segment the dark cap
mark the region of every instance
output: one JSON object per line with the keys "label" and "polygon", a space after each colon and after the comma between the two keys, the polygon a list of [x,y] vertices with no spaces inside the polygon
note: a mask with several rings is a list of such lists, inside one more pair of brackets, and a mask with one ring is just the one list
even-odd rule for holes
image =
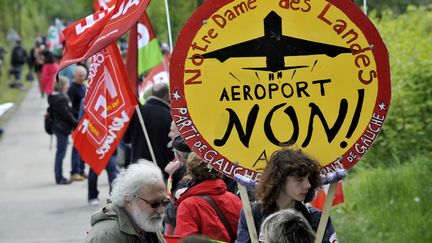
{"label": "dark cap", "polygon": [[187,153],[191,152],[191,150],[188,146],[184,141],[181,136],[177,136],[174,140],[172,144],[172,147],[176,150],[182,152],[187,152]]}

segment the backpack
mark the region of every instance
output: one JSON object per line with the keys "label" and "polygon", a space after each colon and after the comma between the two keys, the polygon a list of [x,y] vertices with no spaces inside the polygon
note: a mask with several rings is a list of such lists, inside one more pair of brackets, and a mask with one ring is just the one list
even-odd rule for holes
{"label": "backpack", "polygon": [[51,111],[50,113],[50,109],[48,106],[46,114],[44,116],[44,127],[45,131],[48,135],[52,135],[53,133],[53,119]]}

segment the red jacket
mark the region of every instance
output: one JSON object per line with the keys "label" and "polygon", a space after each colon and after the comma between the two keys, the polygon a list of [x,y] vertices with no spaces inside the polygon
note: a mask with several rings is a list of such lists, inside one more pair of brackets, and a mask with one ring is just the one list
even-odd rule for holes
{"label": "red jacket", "polygon": [[241,200],[235,195],[226,191],[226,184],[220,179],[208,180],[200,183],[190,188],[176,201],[175,205],[178,206],[177,211],[177,222],[174,234],[176,235],[185,236],[195,234],[205,235],[213,239],[227,242],[231,241],[228,232],[212,206],[204,199],[196,195],[207,195],[216,203],[231,226],[232,230],[236,235],[238,222],[242,205]]}

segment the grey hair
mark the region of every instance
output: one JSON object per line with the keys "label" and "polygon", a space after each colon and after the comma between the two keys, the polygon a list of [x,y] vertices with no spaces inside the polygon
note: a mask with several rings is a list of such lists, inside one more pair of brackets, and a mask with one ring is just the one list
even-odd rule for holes
{"label": "grey hair", "polygon": [[54,82],[54,90],[58,92],[61,92],[62,91],[64,86],[68,84],[69,84],[69,79],[65,76],[59,76],[58,81]]}
{"label": "grey hair", "polygon": [[276,212],[268,216],[264,221],[261,227],[261,232],[262,232],[267,243],[313,243],[315,238],[315,234],[308,222],[302,214],[292,209],[285,209]]}
{"label": "grey hair", "polygon": [[112,203],[121,207],[125,205],[125,201],[132,201],[136,194],[143,186],[157,183],[161,181],[163,182],[163,177],[162,172],[156,164],[144,159],[140,159],[135,163],[130,165],[126,170],[122,170],[117,177],[113,182],[113,187],[110,199],[111,199]]}
{"label": "grey hair", "polygon": [[73,74],[83,73],[84,74],[87,76],[87,70],[84,66],[80,65],[77,65],[74,70]]}

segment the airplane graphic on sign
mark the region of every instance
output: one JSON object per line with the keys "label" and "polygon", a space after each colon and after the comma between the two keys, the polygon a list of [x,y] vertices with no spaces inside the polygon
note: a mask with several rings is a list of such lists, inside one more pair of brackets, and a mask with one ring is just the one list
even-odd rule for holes
{"label": "airplane graphic on sign", "polygon": [[343,53],[351,53],[351,50],[348,48],[322,43],[282,35],[282,19],[276,12],[272,11],[264,18],[264,36],[243,42],[217,50],[207,53],[202,56],[205,58],[215,58],[221,62],[223,62],[232,57],[257,57],[266,56],[266,67],[247,67],[242,69],[272,72],[268,75],[270,80],[274,79],[274,73],[278,71],[278,78],[282,78],[282,73],[279,71],[309,67],[305,65],[291,66],[285,66],[284,56],[296,56],[317,55],[324,54],[333,58]]}

